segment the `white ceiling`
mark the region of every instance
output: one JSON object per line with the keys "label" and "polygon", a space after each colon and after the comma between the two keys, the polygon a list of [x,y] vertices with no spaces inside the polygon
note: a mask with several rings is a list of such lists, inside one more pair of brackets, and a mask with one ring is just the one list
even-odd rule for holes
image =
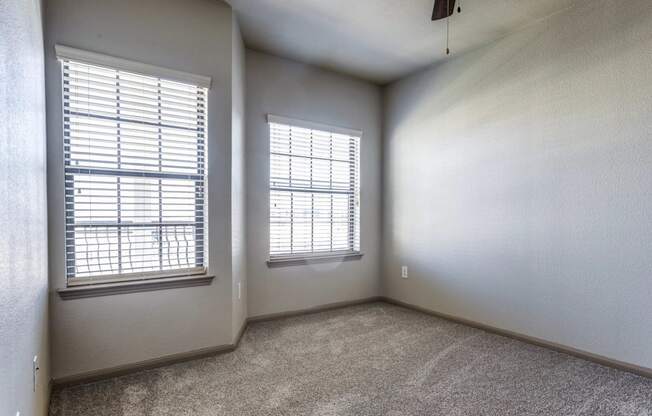
{"label": "white ceiling", "polygon": [[[444,21],[430,22],[434,0],[228,0],[238,17],[245,43],[249,47],[346,73],[382,84],[392,81],[418,69],[445,58],[445,40],[446,26]],[[457,54],[490,42],[546,17],[572,6],[577,0],[462,0],[462,13],[451,18],[451,52]]]}

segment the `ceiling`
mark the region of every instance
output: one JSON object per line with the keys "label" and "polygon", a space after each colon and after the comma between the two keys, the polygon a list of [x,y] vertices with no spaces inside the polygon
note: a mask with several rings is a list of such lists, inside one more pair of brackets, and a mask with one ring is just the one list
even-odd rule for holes
{"label": "ceiling", "polygon": [[[445,58],[446,21],[430,22],[434,0],[228,0],[237,14],[244,40],[248,47],[360,77],[381,84],[388,83],[416,70]],[[462,13],[451,17],[451,49],[453,55],[472,49],[497,39],[546,17],[572,6],[576,0],[462,0]]]}

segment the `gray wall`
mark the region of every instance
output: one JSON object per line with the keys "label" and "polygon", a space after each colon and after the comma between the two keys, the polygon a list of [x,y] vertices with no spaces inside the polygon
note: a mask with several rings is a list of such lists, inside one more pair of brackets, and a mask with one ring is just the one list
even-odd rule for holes
{"label": "gray wall", "polygon": [[245,322],[247,315],[246,233],[245,148],[245,48],[235,14],[233,18],[232,53],[232,132],[231,149],[232,155],[231,196],[232,212],[231,223],[233,288],[232,287],[233,321],[232,327],[234,342]]}
{"label": "gray wall", "polygon": [[[645,0],[620,1],[585,1],[572,9],[481,49],[457,57],[388,87],[386,98],[384,232],[384,294],[431,309],[650,368],[652,364],[652,301],[652,139],[652,2]],[[400,279],[400,265],[410,266],[408,280]]]}
{"label": "gray wall", "polygon": [[[53,378],[58,378],[142,361],[163,356],[231,343],[232,339],[231,220],[231,82],[232,14],[228,5],[216,0],[113,0],[48,0],[46,21],[46,58],[48,133],[48,173],[50,236],[50,268],[52,328]],[[174,69],[212,77],[213,82],[208,101],[209,108],[207,146],[209,233],[209,272],[217,276],[211,287],[188,288],[62,301],[54,291],[65,286],[63,241],[64,237],[61,95],[60,67],[53,54],[56,43]]]}
{"label": "gray wall", "polygon": [[[2,235],[0,242],[0,414],[14,416],[18,410],[24,416],[47,415],[49,370],[47,255],[46,175],[45,154],[45,106],[43,62],[43,38],[40,0],[2,0],[0,4],[0,55],[3,61],[0,65],[0,228]],[[41,367],[34,392],[32,377],[32,360],[36,354],[39,358]]]}
{"label": "gray wall", "polygon": [[[248,251],[247,259],[248,287],[248,314],[253,316],[307,308],[319,305],[379,295],[380,193],[380,157],[381,91],[378,87],[369,83],[251,50],[246,51],[246,73],[247,97],[246,101],[247,209]],[[269,135],[266,117],[267,113],[334,125],[362,129],[364,133],[361,142],[361,249],[365,254],[361,260],[274,268],[267,268],[269,237],[268,211],[269,207]]]}

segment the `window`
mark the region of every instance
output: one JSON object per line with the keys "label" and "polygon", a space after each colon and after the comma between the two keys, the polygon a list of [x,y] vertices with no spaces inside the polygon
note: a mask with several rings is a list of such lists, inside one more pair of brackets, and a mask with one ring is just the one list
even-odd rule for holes
{"label": "window", "polygon": [[360,253],[359,166],[359,147],[361,132],[286,119],[269,115],[270,142],[270,260],[286,258]]}
{"label": "window", "polygon": [[118,69],[105,65],[90,64],[59,56],[62,68],[65,199],[65,235],[66,273],[69,283],[138,279],[204,272],[206,264],[205,253],[205,149],[207,88],[200,86]]}

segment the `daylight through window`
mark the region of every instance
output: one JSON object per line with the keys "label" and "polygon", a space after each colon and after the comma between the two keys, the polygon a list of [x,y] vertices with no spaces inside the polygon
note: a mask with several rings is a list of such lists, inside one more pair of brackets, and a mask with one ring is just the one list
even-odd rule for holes
{"label": "daylight through window", "polygon": [[69,281],[105,280],[203,271],[205,266],[205,184],[204,180],[207,89],[198,86],[62,59],[62,68],[65,186],[66,272]]}
{"label": "daylight through window", "polygon": [[310,128],[270,119],[270,258],[305,256],[344,253],[356,253],[360,251],[359,160],[360,135],[342,131]]}

